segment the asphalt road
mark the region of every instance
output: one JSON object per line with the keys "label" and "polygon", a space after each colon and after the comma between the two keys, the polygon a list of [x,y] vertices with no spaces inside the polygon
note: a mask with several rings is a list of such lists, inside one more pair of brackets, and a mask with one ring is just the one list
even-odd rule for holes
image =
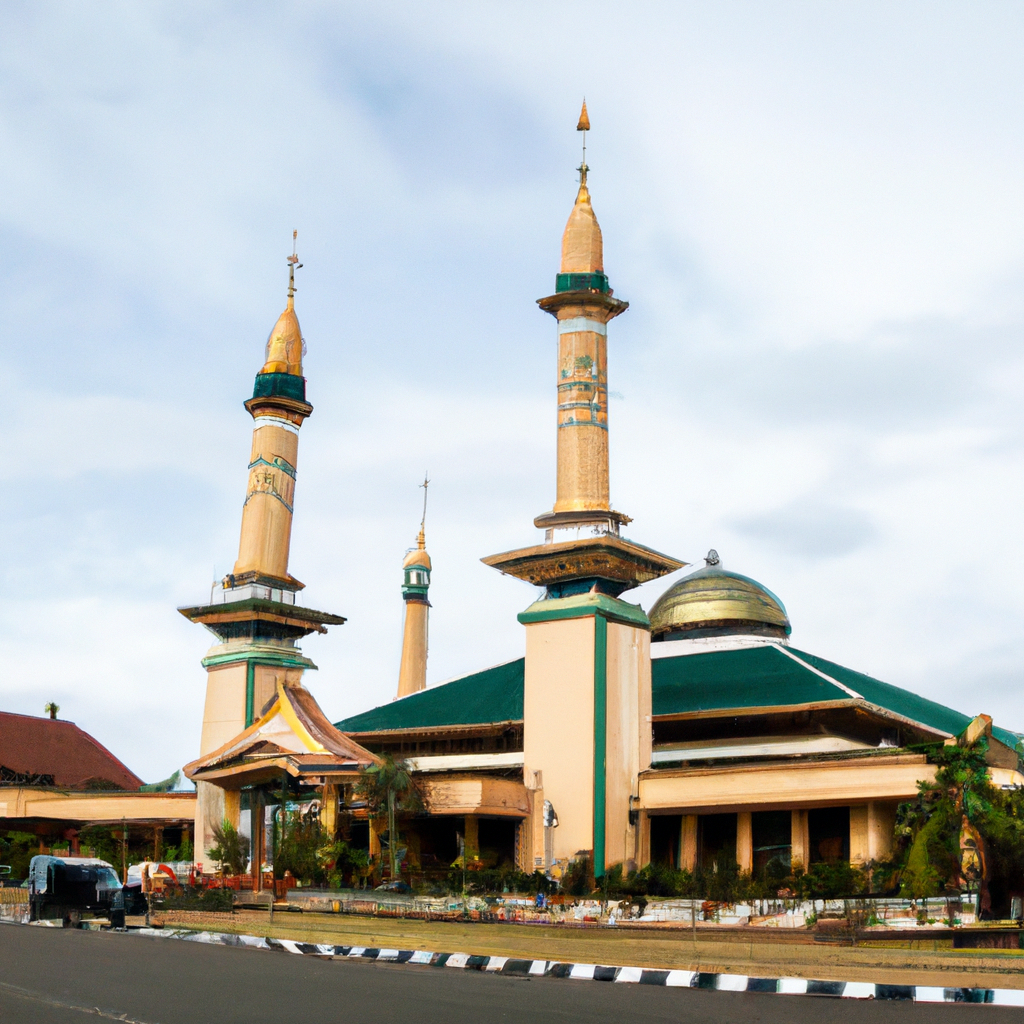
{"label": "asphalt road", "polygon": [[94,1020],[114,1020],[144,1024],[323,1024],[357,1022],[416,1024],[473,1024],[498,1021],[547,1022],[672,1022],[676,1024],[753,1024],[757,1022],[919,1022],[1020,1022],[1020,1009],[987,1006],[888,1003],[817,997],[720,992],[546,978],[518,979],[454,969],[351,962],[120,934],[9,926],[0,926],[0,1020],[5,1024],[50,1024]]}

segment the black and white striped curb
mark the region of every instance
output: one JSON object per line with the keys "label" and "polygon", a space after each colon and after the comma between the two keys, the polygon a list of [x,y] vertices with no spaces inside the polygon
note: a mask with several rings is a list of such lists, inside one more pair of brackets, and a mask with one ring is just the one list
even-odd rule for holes
{"label": "black and white striped curb", "polygon": [[309,943],[283,939],[177,929],[132,929],[133,934],[178,939],[209,944],[283,951],[295,954],[472,970],[508,976],[550,977],[725,991],[827,996],[858,999],[903,1000],[1024,1006],[1024,990],[912,986],[789,978],[754,977],[745,975],[559,962],[505,957]]}

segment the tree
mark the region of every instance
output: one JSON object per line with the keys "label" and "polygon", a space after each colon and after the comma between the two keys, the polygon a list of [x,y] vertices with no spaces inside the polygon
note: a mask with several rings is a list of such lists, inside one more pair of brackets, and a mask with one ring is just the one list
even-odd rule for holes
{"label": "tree", "polygon": [[388,847],[390,876],[393,880],[398,876],[397,859],[397,842],[396,817],[399,812],[409,813],[419,809],[421,801],[414,782],[404,761],[395,761],[391,753],[385,753],[377,764],[373,764],[362,770],[360,779],[357,785],[357,792],[367,803],[371,818],[380,818],[386,816],[388,828]]}
{"label": "tree", "polygon": [[934,783],[920,782],[918,803],[903,808],[898,835],[904,842],[904,856],[900,880],[901,893],[914,898],[934,896],[943,891],[957,894],[977,885],[980,911],[987,914],[991,908],[989,883],[992,872],[992,839],[1000,846],[1012,845],[1015,830],[1002,805],[1006,803],[989,779],[985,754],[989,743],[983,734],[971,739],[966,733],[957,743],[942,746],[931,756],[937,767]]}
{"label": "tree", "polygon": [[226,818],[221,825],[213,829],[215,844],[209,851],[213,860],[219,863],[222,874],[243,874],[249,860],[249,840],[239,832]]}

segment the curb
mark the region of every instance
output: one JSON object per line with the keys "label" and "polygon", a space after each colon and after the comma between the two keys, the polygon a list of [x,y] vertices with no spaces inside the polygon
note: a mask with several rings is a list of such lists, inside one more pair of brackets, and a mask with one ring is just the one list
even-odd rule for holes
{"label": "curb", "polygon": [[970,1003],[1024,1006],[1024,989],[951,988],[811,980],[799,978],[768,978],[743,975],[586,964],[492,956],[305,943],[292,940],[167,928],[133,929],[132,934],[218,945],[282,951],[292,954],[473,970],[502,975],[562,978],[722,991],[768,993],[936,1003]]}

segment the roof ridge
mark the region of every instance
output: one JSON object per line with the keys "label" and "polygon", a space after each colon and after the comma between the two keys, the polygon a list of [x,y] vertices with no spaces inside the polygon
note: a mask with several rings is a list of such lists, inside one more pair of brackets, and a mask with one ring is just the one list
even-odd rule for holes
{"label": "roof ridge", "polygon": [[800,658],[791,650],[780,646],[779,649],[782,653],[802,666],[809,671],[819,676],[843,691],[852,697],[859,700],[865,700],[863,695],[824,672]]}

